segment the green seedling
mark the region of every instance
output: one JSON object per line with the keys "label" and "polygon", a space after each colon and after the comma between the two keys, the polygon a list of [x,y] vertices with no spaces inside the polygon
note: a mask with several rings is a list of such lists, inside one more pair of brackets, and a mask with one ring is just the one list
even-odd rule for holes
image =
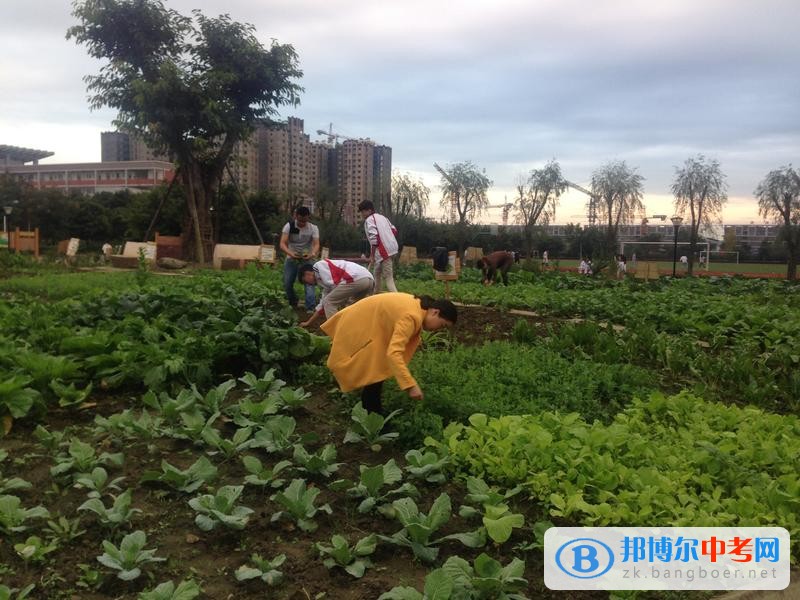
{"label": "green seedling", "polygon": [[241,530],[247,526],[250,516],[254,511],[247,507],[235,504],[243,490],[243,486],[223,486],[217,490],[215,494],[201,495],[189,501],[189,505],[198,513],[195,518],[195,522],[202,531],[210,531],[221,525],[230,529]]}
{"label": "green seedling", "polygon": [[161,465],[162,472],[148,471],[144,473],[141,479],[141,483],[159,483],[180,492],[187,493],[192,493],[196,491],[202,486],[211,483],[217,476],[217,468],[206,457],[202,456],[186,470],[179,469],[163,459]]}
{"label": "green seedling", "polygon": [[446,482],[446,477],[443,471],[451,462],[448,456],[439,456],[436,452],[430,451],[423,452],[414,448],[405,454],[405,458],[407,463],[406,470],[413,478],[423,480],[429,483],[440,484]]}
{"label": "green seedling", "polygon": [[448,600],[452,597],[453,587],[453,583],[452,578],[441,568],[430,572],[425,578],[424,588],[422,593],[413,588],[406,586],[399,586],[379,596],[378,600]]}
{"label": "green seedling", "polygon": [[382,433],[381,432],[389,421],[401,411],[395,410],[385,417],[375,412],[369,412],[359,403],[353,407],[351,414],[351,419],[354,423],[346,433],[343,443],[357,443],[361,442],[380,449],[380,444],[390,442],[399,436],[398,432]]}
{"label": "green seedling", "polygon": [[106,417],[99,415],[95,416],[95,434],[108,433],[118,438],[124,439],[151,440],[161,435],[163,422],[162,417],[153,417],[148,411],[143,411],[137,418],[131,409],[127,409],[119,413]]}
{"label": "green seedling", "polygon": [[270,561],[263,558],[258,554],[252,554],[250,560],[254,566],[242,565],[236,570],[235,575],[237,581],[243,581],[258,578],[271,586],[279,585],[282,582],[284,575],[278,568],[286,561],[286,554],[279,554]]}
{"label": "green seedling", "polygon": [[332,444],[328,444],[313,454],[309,454],[302,444],[296,444],[294,448],[293,460],[298,470],[303,471],[311,475],[320,475],[324,477],[329,477],[338,470],[342,463],[336,463],[337,453],[335,446]]}
{"label": "green seedling", "polygon": [[113,503],[110,507],[106,507],[100,498],[91,498],[79,506],[77,510],[87,510],[96,514],[100,523],[105,526],[114,529],[129,524],[133,517],[142,511],[131,507],[132,499],[132,490],[129,489],[124,492],[113,499]]}
{"label": "green seedling", "polygon": [[70,519],[60,515],[57,519],[47,521],[46,531],[50,539],[64,544],[68,544],[82,535],[86,532],[81,526],[80,518]]}
{"label": "green seedling", "polygon": [[354,546],[350,547],[344,537],[338,534],[331,537],[331,546],[327,546],[320,543],[313,544],[315,548],[324,559],[323,563],[329,570],[338,567],[344,569],[347,573],[356,578],[361,578],[367,569],[373,565],[368,557],[375,552],[377,544],[377,537],[373,534],[359,540]]}
{"label": "green seedling", "polygon": [[10,588],[4,585],[0,584],[0,600],[24,600],[29,597],[30,592],[35,588],[35,584],[30,584],[22,589]]}
{"label": "green seedling", "polygon": [[116,576],[123,581],[131,581],[141,576],[141,567],[150,563],[161,562],[167,559],[154,556],[157,549],[151,549],[145,550],[146,540],[146,535],[143,531],[139,530],[125,536],[118,547],[108,540],[103,540],[102,545],[105,552],[97,558],[98,562],[111,569],[117,571]]}
{"label": "green seedling", "polygon": [[151,591],[140,592],[136,600],[192,600],[198,597],[202,591],[199,585],[192,580],[185,580],[180,582],[177,586],[171,581],[165,582],[160,584]]}
{"label": "green seedling", "polygon": [[345,480],[336,481],[331,484],[332,489],[345,491],[349,497],[363,499],[357,509],[360,514],[371,512],[375,507],[389,502],[392,497],[401,496],[411,496],[416,497],[420,494],[414,485],[406,483],[395,489],[386,490],[382,489],[397,483],[402,480],[402,471],[392,458],[386,464],[369,467],[359,464],[360,476],[359,482],[354,484]]}
{"label": "green seedling", "polygon": [[442,568],[453,579],[453,596],[468,598],[491,598],[501,600],[528,600],[528,596],[518,593],[527,589],[528,581],[523,578],[525,563],[517,558],[512,559],[510,563],[504,567],[499,562],[485,554],[481,554],[474,560],[474,567],[460,557],[454,556],[447,559]]}
{"label": "green seedling", "polygon": [[30,526],[30,521],[34,519],[48,518],[49,514],[48,510],[42,506],[38,506],[28,509],[21,508],[21,501],[18,497],[10,495],[0,495],[0,532],[9,535],[13,533],[18,533],[26,531]]}
{"label": "green seedling", "polygon": [[95,467],[104,465],[120,467],[122,466],[124,458],[122,453],[108,454],[110,453],[103,453],[98,456],[92,446],[78,439],[73,439],[70,443],[67,455],[61,455],[56,458],[56,465],[51,468],[50,472],[53,477],[57,477],[65,475],[71,472],[75,472],[82,474],[91,472]]}
{"label": "green seedling", "polygon": [[265,467],[257,457],[247,455],[242,457],[242,461],[245,469],[249,474],[245,478],[245,483],[251,485],[262,487],[268,487],[277,488],[281,487],[285,484],[285,480],[278,478],[278,474],[284,470],[292,466],[291,462],[286,460],[280,461],[271,468]]}
{"label": "green seedling", "polygon": [[108,473],[103,467],[95,467],[91,473],[76,474],[74,478],[74,487],[80,489],[88,489],[88,498],[99,498],[103,495],[121,491],[120,484],[126,477],[119,477],[109,481]]}
{"label": "green seedling", "polygon": [[252,396],[258,399],[263,399],[267,397],[271,394],[279,392],[285,386],[285,382],[275,377],[275,369],[269,369],[260,379],[253,372],[247,372],[238,380],[244,384],[248,395]]}
{"label": "green seedling", "polygon": [[63,407],[67,407],[79,405],[85,402],[92,392],[93,386],[90,382],[83,390],[76,388],[75,383],[71,383],[66,386],[61,380],[57,379],[50,382],[49,387],[55,394],[58,399],[59,406]]}
{"label": "green seedling", "polygon": [[37,536],[29,536],[24,543],[14,544],[14,551],[27,563],[38,563],[44,561],[47,555],[58,548],[57,544],[48,543]]}
{"label": "green seedling", "polygon": [[316,508],[315,501],[321,490],[314,487],[307,487],[305,480],[301,479],[294,479],[284,491],[271,496],[271,500],[282,506],[285,510],[273,514],[270,522],[275,522],[286,516],[291,517],[303,531],[312,532],[316,530],[318,526],[313,519],[320,510],[332,515],[332,511],[328,503]]}

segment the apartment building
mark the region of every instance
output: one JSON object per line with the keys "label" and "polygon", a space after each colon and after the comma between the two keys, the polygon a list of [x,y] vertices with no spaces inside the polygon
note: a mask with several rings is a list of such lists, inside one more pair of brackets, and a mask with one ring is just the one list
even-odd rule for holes
{"label": "apartment building", "polygon": [[63,191],[90,195],[100,192],[116,192],[126,190],[141,191],[156,187],[171,180],[174,175],[172,163],[161,161],[115,161],[102,163],[80,163],[8,166],[3,170],[38,189],[57,189]]}

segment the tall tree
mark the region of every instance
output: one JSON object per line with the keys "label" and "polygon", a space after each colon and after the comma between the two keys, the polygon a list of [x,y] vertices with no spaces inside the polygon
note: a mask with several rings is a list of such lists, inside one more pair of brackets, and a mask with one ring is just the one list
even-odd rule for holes
{"label": "tall tree", "polygon": [[709,159],[700,154],[695,157],[688,158],[682,167],[676,167],[676,174],[671,188],[675,198],[674,206],[677,214],[684,214],[688,211],[690,218],[690,247],[688,269],[689,276],[693,273],[694,258],[697,250],[700,226],[709,231],[721,221],[722,206],[727,202],[727,185],[719,163],[716,159]]}
{"label": "tall tree", "polygon": [[419,219],[423,217],[429,203],[430,189],[425,185],[421,179],[415,179],[408,173],[394,173],[392,177],[392,191],[390,213],[391,217],[414,217]]}
{"label": "tall tree", "polygon": [[788,257],[787,279],[795,281],[797,274],[797,266],[800,255],[800,169],[794,169],[789,165],[769,172],[754,192],[759,201],[759,213],[766,218],[769,218],[782,225],[779,239],[786,245]]}
{"label": "tall tree", "polygon": [[594,172],[592,176],[591,185],[592,191],[599,200],[597,206],[598,218],[606,224],[606,253],[609,258],[615,254],[620,224],[632,223],[638,212],[645,210],[642,202],[644,177],[638,174],[635,169],[628,166],[625,161],[611,161]]}
{"label": "tall tree", "polygon": [[538,225],[547,225],[555,216],[556,210],[560,196],[566,190],[567,184],[562,176],[559,163],[553,159],[540,169],[532,169],[526,180],[520,181],[517,185],[518,196],[514,204],[517,215],[517,221],[522,225],[526,242],[526,251],[529,257],[532,252],[534,228]]}
{"label": "tall tree", "polygon": [[162,0],[76,0],[72,11],[79,23],[68,30],[67,36],[86,46],[91,57],[107,61],[98,74],[86,77],[92,109],[107,106],[118,111],[115,125],[122,130],[140,135],[151,148],[174,157],[181,180],[187,191],[187,239],[197,261],[204,262],[209,255],[213,234],[210,206],[236,144],[249,138],[257,121],[275,115],[277,106],[298,104],[301,87],[292,80],[302,77],[294,47],[274,42],[266,49],[256,37],[253,26],[232,21],[228,14],[209,19],[196,10],[190,18],[165,8]]}
{"label": "tall tree", "polygon": [[447,211],[447,220],[455,225],[458,250],[458,255],[462,261],[470,224],[488,208],[488,199],[487,192],[493,183],[486,175],[484,170],[480,169],[470,161],[466,161],[449,166],[446,170],[440,170],[442,195],[440,206]]}

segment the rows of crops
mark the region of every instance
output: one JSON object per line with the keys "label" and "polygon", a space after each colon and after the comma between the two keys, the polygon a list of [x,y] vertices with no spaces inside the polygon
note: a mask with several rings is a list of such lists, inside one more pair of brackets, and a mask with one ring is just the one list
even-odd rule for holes
{"label": "rows of crops", "polygon": [[[521,319],[498,340],[465,345],[444,334],[429,335],[411,366],[427,394],[424,403],[411,405],[395,387],[387,390],[391,416],[366,415],[353,396],[340,395],[323,365],[328,340],[293,326],[298,316],[282,306],[279,272],[255,271],[166,278],[92,273],[17,277],[0,281],[0,415],[8,432],[0,443],[0,598],[262,598],[508,598],[559,597],[544,588],[541,571],[542,534],[549,524],[778,525],[800,534],[800,491],[795,468],[800,461],[799,378],[800,326],[798,290],[784,283],[726,280],[647,283],[591,281],[572,275],[512,274],[512,286],[482,288],[470,272],[452,287],[455,299],[468,303],[536,311],[543,319]],[[442,288],[420,271],[403,273],[400,289],[437,295]]]}

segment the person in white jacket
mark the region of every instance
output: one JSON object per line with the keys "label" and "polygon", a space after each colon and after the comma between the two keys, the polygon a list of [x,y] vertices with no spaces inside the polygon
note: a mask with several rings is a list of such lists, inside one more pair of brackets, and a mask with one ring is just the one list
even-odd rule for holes
{"label": "person in white jacket", "polygon": [[323,293],[318,305],[308,320],[300,323],[300,327],[309,327],[322,317],[329,319],[349,302],[358,300],[371,294],[374,286],[373,276],[367,269],[356,263],[350,261],[324,259],[316,262],[313,266],[309,264],[303,265],[299,268],[298,278],[301,283],[308,285],[318,284],[322,289]]}
{"label": "person in white jacket", "polygon": [[397,230],[387,218],[375,212],[373,201],[366,200],[357,205],[364,222],[364,227],[371,249],[369,266],[374,265],[375,293],[380,292],[382,288],[382,283],[385,282],[387,290],[391,292],[397,292],[393,274],[393,257],[398,253],[398,244],[396,238]]}

